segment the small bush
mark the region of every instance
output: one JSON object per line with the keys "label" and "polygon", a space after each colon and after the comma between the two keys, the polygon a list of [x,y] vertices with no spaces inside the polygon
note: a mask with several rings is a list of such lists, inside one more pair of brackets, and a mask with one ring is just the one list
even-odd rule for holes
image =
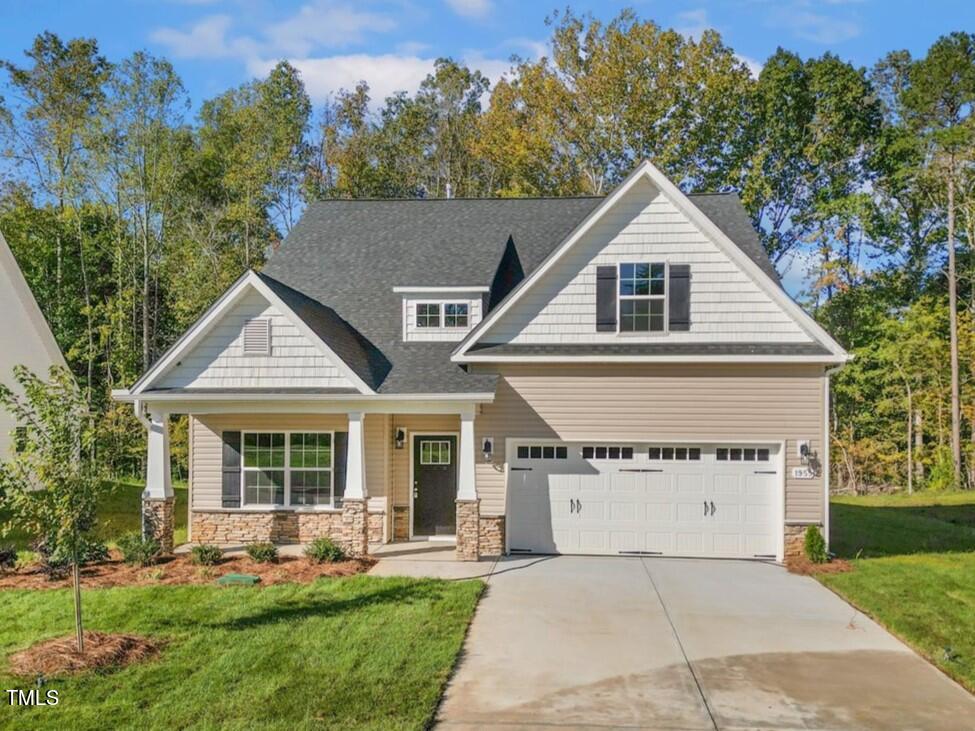
{"label": "small bush", "polygon": [[245,550],[250,558],[259,563],[270,563],[277,562],[278,558],[278,549],[273,543],[265,542],[255,542],[247,545]]}
{"label": "small bush", "polygon": [[161,545],[155,538],[145,538],[138,532],[132,532],[124,535],[118,539],[117,544],[119,550],[122,554],[124,562],[133,566],[149,567],[155,563],[161,552]]}
{"label": "small bush", "polygon": [[333,562],[342,561],[345,557],[344,551],[328,537],[320,537],[307,545],[304,551],[305,556],[315,563]]}
{"label": "small bush", "polygon": [[[34,548],[38,555],[38,562],[41,570],[51,578],[60,578],[65,576],[69,573],[72,563],[72,557],[68,551],[60,546],[52,547],[52,543],[42,540],[34,544]],[[109,558],[107,546],[100,541],[89,539],[82,539],[78,559],[80,565],[104,561]]]}
{"label": "small bush", "polygon": [[819,564],[826,563],[828,559],[826,544],[821,532],[817,526],[809,525],[805,531],[804,546],[806,556],[812,563]]}
{"label": "small bush", "polygon": [[14,545],[0,545],[0,569],[13,569],[17,564],[18,553]]}
{"label": "small bush", "polygon": [[218,547],[211,544],[202,544],[193,547],[191,551],[191,559],[192,563],[202,566],[212,566],[217,564],[223,557],[223,551]]}

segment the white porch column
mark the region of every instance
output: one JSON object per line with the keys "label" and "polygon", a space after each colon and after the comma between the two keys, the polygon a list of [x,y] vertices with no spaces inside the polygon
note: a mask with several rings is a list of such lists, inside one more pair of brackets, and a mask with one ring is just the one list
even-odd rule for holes
{"label": "white porch column", "polygon": [[171,482],[170,445],[168,422],[169,414],[150,406],[147,420],[141,413],[141,404],[136,403],[136,414],[147,426],[147,455],[146,486],[142,494],[142,532],[144,537],[157,539],[164,553],[173,551],[174,513],[174,504],[175,500]]}
{"label": "white porch column", "polygon": [[348,417],[348,431],[346,465],[346,481],[343,502],[343,526],[345,549],[350,556],[362,556],[368,554],[368,516],[365,471],[364,418],[363,412],[349,412]]}
{"label": "white porch column", "polygon": [[147,463],[146,487],[142,495],[143,499],[163,500],[174,496],[171,481],[170,454],[170,442],[168,426],[168,414],[150,406],[148,414]]}
{"label": "white porch column", "polygon": [[367,495],[365,477],[364,417],[363,412],[350,412],[348,416],[348,432],[345,499],[365,499]]}
{"label": "white porch column", "polygon": [[457,518],[456,531],[456,552],[458,560],[477,561],[480,556],[480,527],[479,500],[477,496],[475,478],[474,409],[462,412],[459,449],[458,480],[456,507]]}

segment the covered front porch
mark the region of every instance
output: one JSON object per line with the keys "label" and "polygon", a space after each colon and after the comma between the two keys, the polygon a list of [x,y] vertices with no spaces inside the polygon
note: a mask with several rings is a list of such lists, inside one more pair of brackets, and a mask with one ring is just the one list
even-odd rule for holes
{"label": "covered front porch", "polygon": [[387,544],[430,542],[431,548],[454,546],[456,559],[470,561],[504,551],[504,516],[481,516],[476,474],[478,463],[493,469],[493,455],[475,442],[475,424],[481,404],[494,394],[480,394],[478,399],[406,398],[384,400],[283,394],[198,394],[151,392],[130,400],[148,431],[147,477],[143,500],[143,531],[158,538],[166,550],[173,550],[173,493],[170,481],[170,416],[180,414],[189,416],[189,489],[188,542],[234,546],[267,540],[280,545],[301,545],[326,535],[352,556],[363,556]]}

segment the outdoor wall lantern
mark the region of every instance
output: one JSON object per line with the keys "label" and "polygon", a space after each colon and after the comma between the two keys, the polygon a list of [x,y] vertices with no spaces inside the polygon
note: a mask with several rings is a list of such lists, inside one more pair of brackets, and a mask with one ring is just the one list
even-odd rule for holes
{"label": "outdoor wall lantern", "polygon": [[395,429],[395,449],[401,449],[404,447],[406,439],[406,430],[400,426]]}
{"label": "outdoor wall lantern", "polygon": [[493,437],[482,437],[482,450],[485,461],[490,461],[492,457],[493,453]]}

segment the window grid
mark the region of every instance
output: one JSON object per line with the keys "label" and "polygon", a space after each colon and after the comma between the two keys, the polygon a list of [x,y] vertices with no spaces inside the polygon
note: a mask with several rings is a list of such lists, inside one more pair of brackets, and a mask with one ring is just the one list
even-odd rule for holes
{"label": "window grid", "polygon": [[416,306],[416,324],[417,328],[439,328],[441,320],[440,303],[418,303]]}
{"label": "window grid", "polygon": [[338,507],[334,499],[334,485],[333,454],[334,432],[309,432],[276,431],[272,432],[243,432],[241,470],[242,506]]}
{"label": "window grid", "polygon": [[701,450],[697,447],[675,446],[650,446],[648,452],[648,459],[653,460],[676,461],[699,461],[701,458]]}
{"label": "window grid", "polygon": [[446,440],[421,440],[420,445],[420,465],[449,465],[451,457],[450,451],[450,442]]}
{"label": "window grid", "polygon": [[469,317],[469,305],[466,303],[444,303],[444,327],[449,328],[464,328],[468,327]]}
{"label": "window grid", "polygon": [[628,262],[619,264],[618,294],[619,298],[619,332],[662,332],[666,330],[665,316],[666,308],[666,289],[667,267],[666,263]]}
{"label": "window grid", "polygon": [[626,460],[633,459],[633,447],[627,446],[594,445],[592,446],[587,445],[582,447],[582,455],[584,459],[597,459]]}
{"label": "window grid", "polygon": [[720,447],[716,449],[716,460],[721,461],[762,462],[767,462],[770,458],[770,450],[766,448],[736,447]]}
{"label": "window grid", "polygon": [[517,455],[518,459],[567,459],[567,447],[563,446],[547,445],[521,445],[517,447]]}

